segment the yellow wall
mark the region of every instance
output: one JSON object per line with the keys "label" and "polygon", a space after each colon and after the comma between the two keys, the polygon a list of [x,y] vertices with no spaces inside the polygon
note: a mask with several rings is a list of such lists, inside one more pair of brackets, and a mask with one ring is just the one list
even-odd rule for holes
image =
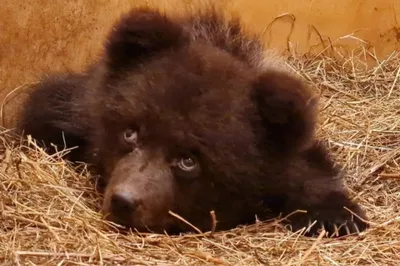
{"label": "yellow wall", "polygon": [[[149,3],[170,11],[179,11],[178,7],[197,2],[186,0],[160,0],[156,1],[130,0],[76,0],[72,1],[50,0],[21,1],[11,0],[1,0],[0,9],[0,101],[13,89],[24,83],[34,81],[44,72],[70,69],[79,70],[100,51],[104,35],[119,14],[137,4]],[[270,47],[277,47],[283,50],[287,48],[287,37],[290,31],[292,18],[295,18],[295,27],[290,39],[297,51],[301,53],[309,51],[311,46],[321,43],[316,31],[325,39],[329,36],[332,41],[356,31],[355,36],[364,40],[375,47],[377,55],[382,58],[395,49],[400,49],[400,0],[309,0],[305,1],[293,0],[278,0],[274,1],[262,0],[217,0],[222,5],[231,4],[225,8],[241,15],[249,30],[264,34],[264,39]],[[19,93],[13,93],[20,98],[7,97],[5,109],[7,127],[14,120],[18,99],[23,99]],[[360,45],[360,41],[347,39],[336,44],[350,45],[349,49]],[[267,27],[275,18],[286,13],[291,13],[275,21],[272,26]],[[309,29],[314,26],[317,31]]]}
{"label": "yellow wall", "polygon": [[[314,0],[299,1],[295,0],[265,1],[262,0],[256,1],[236,0],[234,5],[241,11],[243,19],[250,25],[253,30],[261,32],[272,19],[282,14],[289,13],[293,14],[295,18],[295,28],[291,37],[292,42],[298,46],[299,52],[304,52],[309,51],[310,47],[320,43],[317,30],[323,37],[326,41],[328,36],[332,42],[344,36],[354,33],[354,36],[364,40],[375,47],[377,55],[381,58],[392,52],[395,49],[400,49],[400,0]],[[286,38],[290,32],[292,17],[286,16],[285,18],[277,20],[272,29],[272,34],[268,35],[273,37],[271,44],[275,46],[285,47]],[[350,48],[360,45],[362,42],[347,37],[347,42],[343,39],[338,43],[346,45]]]}

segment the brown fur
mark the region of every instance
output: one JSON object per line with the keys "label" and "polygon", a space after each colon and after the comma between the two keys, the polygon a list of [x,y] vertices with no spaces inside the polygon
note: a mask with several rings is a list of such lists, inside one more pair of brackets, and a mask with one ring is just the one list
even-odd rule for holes
{"label": "brown fur", "polygon": [[[207,2],[215,2],[228,14],[237,13],[242,17],[245,25],[253,32],[263,34],[267,46],[286,50],[289,36],[291,43],[296,43],[296,52],[301,53],[312,51],[317,54],[325,49],[327,45],[321,45],[321,36],[309,32],[309,25],[314,25],[327,37],[344,36],[356,29],[367,28],[371,30],[358,32],[357,37],[366,41],[380,61],[384,60],[392,51],[398,49],[400,42],[395,35],[396,17],[392,15],[392,10],[400,10],[400,2],[393,1],[380,2],[379,12],[371,13],[372,5],[363,5],[362,9],[358,9],[359,2],[342,0],[342,4],[332,5],[327,1],[314,1],[312,6],[294,0],[276,1],[271,5],[270,1],[260,0],[252,0],[246,1],[236,0],[200,1],[165,0],[112,0],[106,1],[90,0],[60,1],[42,0],[30,1],[28,5],[12,0],[2,0],[0,11],[0,67],[0,99],[2,100],[7,96],[4,107],[4,123],[0,126],[14,127],[20,113],[20,108],[27,96],[25,87],[20,88],[8,95],[13,90],[28,82],[36,81],[43,73],[51,71],[81,71],[86,64],[95,57],[102,46],[102,42],[114,19],[134,6],[147,5],[161,9],[171,14],[180,13],[189,7],[197,8]],[[292,13],[296,18],[295,28],[291,28],[285,17],[269,25],[282,12]],[[344,38],[334,43],[351,51],[359,48],[360,42],[349,42]],[[371,57],[366,58],[372,68],[378,61]],[[366,19],[353,19],[355,15]],[[320,13],[321,9],[329,12]],[[372,16],[377,19],[368,19]]]}
{"label": "brown fur", "polygon": [[[368,225],[342,208],[347,207],[364,218],[364,213],[359,206],[351,201],[339,178],[340,173],[324,147],[314,136],[317,100],[308,87],[292,73],[272,61],[265,61],[263,48],[256,38],[244,35],[237,19],[227,23],[214,10],[190,16],[173,19],[149,8],[138,8],[123,16],[109,35],[105,47],[105,55],[84,74],[58,74],[43,81],[29,102],[20,127],[39,140],[63,144],[60,132],[64,132],[67,146],[80,145],[78,151],[69,155],[69,160],[83,160],[92,164],[95,172],[101,175],[106,183],[103,210],[109,219],[142,230],[179,232],[189,230],[187,226],[168,214],[169,210],[177,213],[202,230],[209,230],[211,225],[210,210],[216,211],[219,230],[232,228],[240,224],[252,223],[256,215],[262,219],[281,213],[285,215],[298,209],[306,209],[308,213],[289,217],[289,221],[295,230],[308,225],[309,220],[317,219],[318,223],[307,234],[314,235],[322,224],[332,234],[336,225],[347,223],[340,231],[340,235],[359,230],[365,230]],[[191,158],[196,164],[190,172],[179,168],[184,158]],[[38,110],[42,103],[47,108]]]}

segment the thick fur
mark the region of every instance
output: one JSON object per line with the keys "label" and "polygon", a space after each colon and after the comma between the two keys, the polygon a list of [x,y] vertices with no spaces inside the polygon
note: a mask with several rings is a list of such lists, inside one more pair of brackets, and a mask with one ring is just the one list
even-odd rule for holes
{"label": "thick fur", "polygon": [[60,151],[66,148],[72,148],[69,154],[69,159],[76,161],[83,158],[80,151],[87,149],[87,142],[85,138],[90,131],[88,127],[89,122],[85,114],[79,111],[78,102],[79,98],[83,96],[83,84],[86,80],[86,74],[64,73],[62,74],[46,76],[36,85],[32,88],[33,92],[28,99],[24,111],[24,115],[19,123],[19,127],[25,131],[26,133],[39,138],[40,144],[47,148],[49,153]]}
{"label": "thick fur", "polygon": [[[367,224],[347,211],[345,206],[364,219],[364,212],[357,203],[352,202],[340,178],[342,174],[323,145],[314,136],[318,101],[310,89],[298,78],[273,57],[268,57],[258,39],[244,33],[238,20],[227,22],[214,10],[190,16],[171,18],[157,11],[146,8],[138,8],[123,16],[115,25],[106,40],[104,56],[83,74],[56,74],[43,80],[31,97],[21,122],[21,130],[48,145],[53,142],[60,148],[78,145],[78,149],[67,158],[71,160],[82,160],[93,165],[93,171],[101,175],[105,182],[103,211],[108,219],[141,230],[178,232],[189,231],[190,227],[169,214],[170,209],[202,230],[211,230],[210,211],[214,210],[218,219],[217,229],[223,230],[254,222],[256,216],[262,219],[281,214],[287,215],[299,209],[308,211],[289,216],[287,221],[295,231],[316,220],[316,224],[306,234],[315,235],[322,226],[332,235],[339,226],[338,236],[367,229]],[[184,158],[196,163],[190,171],[181,167]]]}

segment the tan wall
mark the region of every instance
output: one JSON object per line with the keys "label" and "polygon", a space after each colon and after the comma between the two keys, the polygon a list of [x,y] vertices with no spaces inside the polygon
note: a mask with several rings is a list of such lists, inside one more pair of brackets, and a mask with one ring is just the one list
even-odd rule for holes
{"label": "tan wall", "polygon": [[[237,0],[235,5],[241,12],[243,19],[257,32],[261,32],[272,19],[282,14],[289,13],[293,14],[296,20],[294,30],[291,36],[291,40],[293,44],[298,46],[299,53],[309,51],[310,47],[319,44],[320,42],[317,32],[322,35],[325,41],[329,37],[331,41],[337,41],[338,38],[354,33],[354,36],[364,40],[374,47],[378,56],[382,58],[396,49],[400,49],[400,0],[317,0],[299,1],[295,0],[265,1],[261,0],[257,1]],[[290,31],[292,18],[288,15],[283,18],[276,21],[272,27],[270,34],[264,37],[268,38],[272,36],[272,40],[265,40],[274,46],[285,47],[286,39]],[[351,49],[361,44],[361,42],[350,38],[339,40],[336,44],[346,45]]]}
{"label": "tan wall", "polygon": [[[0,95],[1,103],[7,94],[5,109],[5,126],[12,126],[19,103],[18,99],[22,99],[21,89],[9,96],[10,91],[24,83],[34,81],[44,72],[70,69],[79,70],[100,51],[104,35],[108,31],[111,24],[121,12],[127,10],[134,5],[146,3],[177,12],[177,8],[197,1],[179,0],[150,1],[136,0],[76,0],[72,1],[50,0],[21,1],[9,0],[1,0],[0,10]],[[355,35],[374,46],[378,56],[382,58],[395,49],[400,49],[400,0],[310,0],[306,1],[292,0],[239,0],[227,1],[217,0],[222,4],[232,3],[229,9],[241,15],[249,30],[262,33],[267,44],[271,47],[277,47],[283,50],[287,48],[287,37],[290,32],[291,20],[295,18],[295,27],[290,38],[293,46],[300,53],[309,51],[310,47],[321,42],[316,31],[325,39],[328,35],[332,41],[358,30]],[[335,44],[350,45],[349,49],[360,45],[360,41],[348,39]],[[268,26],[275,18],[286,13],[292,13],[275,21],[272,25]],[[317,31],[309,29],[311,24]]]}

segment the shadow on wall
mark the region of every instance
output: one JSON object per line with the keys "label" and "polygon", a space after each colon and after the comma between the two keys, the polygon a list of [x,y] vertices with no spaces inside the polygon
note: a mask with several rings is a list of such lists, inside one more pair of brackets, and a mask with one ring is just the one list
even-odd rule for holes
{"label": "shadow on wall", "polygon": [[[23,84],[36,81],[43,73],[55,71],[80,70],[101,51],[103,39],[112,24],[119,15],[134,6],[146,4],[156,6],[169,12],[178,12],[197,1],[173,0],[134,1],[128,0],[87,0],[65,1],[37,0],[28,4],[12,0],[2,0],[0,12],[0,79],[1,83],[0,94],[3,116],[0,122],[3,126],[13,127],[20,107],[28,93]],[[257,0],[221,0],[217,2],[228,12],[232,12],[241,16],[248,30],[261,34],[267,46],[284,51],[303,53],[310,51],[330,53],[329,44],[342,45],[348,51],[362,44],[381,59],[396,49],[400,49],[400,1],[386,0],[379,1],[371,0],[320,0],[308,1],[286,0],[277,1]],[[371,56],[369,62],[376,62]]]}

